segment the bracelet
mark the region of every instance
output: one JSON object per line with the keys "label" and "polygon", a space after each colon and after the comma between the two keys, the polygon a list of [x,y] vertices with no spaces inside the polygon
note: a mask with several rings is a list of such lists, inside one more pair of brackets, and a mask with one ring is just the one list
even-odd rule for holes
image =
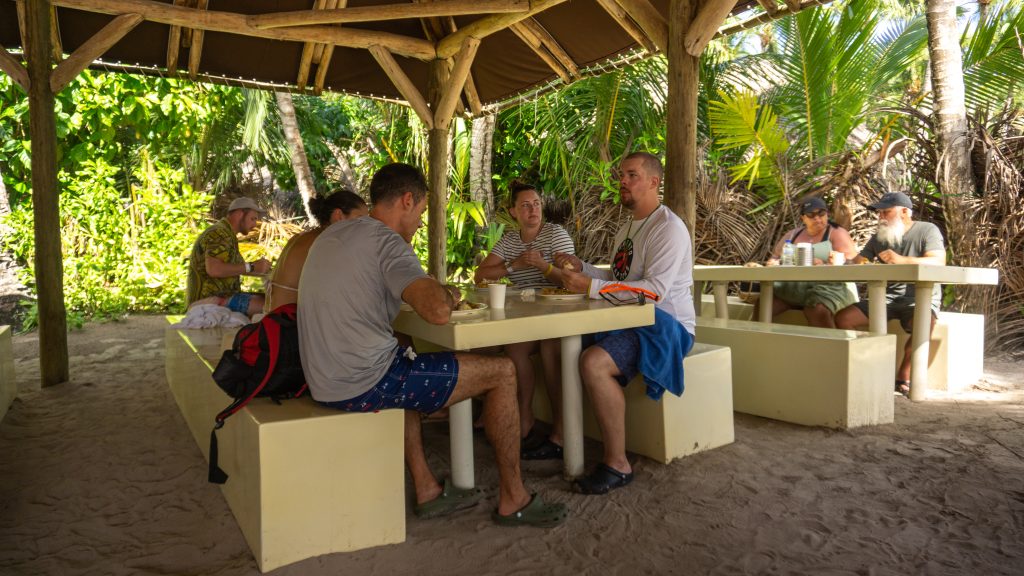
{"label": "bracelet", "polygon": [[553,269],[553,264],[548,263],[550,264],[549,265],[547,269],[543,272],[543,276],[548,276]]}
{"label": "bracelet", "polygon": [[244,261],[245,272],[246,274],[250,274],[252,270],[252,266],[251,263],[246,261],[245,263]]}

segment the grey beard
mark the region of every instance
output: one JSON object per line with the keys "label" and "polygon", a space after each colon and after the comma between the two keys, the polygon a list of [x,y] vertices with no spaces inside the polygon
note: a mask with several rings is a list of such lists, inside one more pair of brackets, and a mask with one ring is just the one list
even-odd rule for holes
{"label": "grey beard", "polygon": [[901,220],[893,224],[880,224],[876,232],[876,238],[878,242],[884,245],[892,247],[898,246],[902,243],[906,228]]}

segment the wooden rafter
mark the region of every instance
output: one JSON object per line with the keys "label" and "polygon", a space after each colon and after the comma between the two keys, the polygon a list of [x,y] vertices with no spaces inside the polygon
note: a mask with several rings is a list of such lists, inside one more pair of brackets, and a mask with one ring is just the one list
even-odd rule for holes
{"label": "wooden rafter", "polygon": [[764,13],[746,20],[724,29],[720,29],[715,37],[724,37],[795,13],[811,7],[825,5],[830,3],[834,0],[801,0],[797,10],[791,10],[789,7],[781,8],[772,14]]}
{"label": "wooden rafter", "polygon": [[436,110],[434,112],[434,127],[445,129],[449,126],[459,98],[470,72],[471,67],[480,43],[479,39],[468,37],[459,53],[454,58],[454,63]]}
{"label": "wooden rafter", "polygon": [[62,61],[63,57],[63,50],[60,36],[59,25],[56,12],[56,6],[51,4],[50,9],[50,24],[51,46],[53,61],[58,63]]}
{"label": "wooden rafter", "polygon": [[513,26],[513,31],[518,28],[520,36],[524,33],[533,39],[541,47],[542,51],[546,51],[568,75],[571,80],[579,77],[579,72],[577,64],[556,39],[534,18],[529,18]]}
{"label": "wooden rafter", "polygon": [[530,0],[434,0],[433,2],[416,4],[404,3],[385,5],[343,8],[324,10],[308,10],[262,14],[249,16],[249,23],[255,27],[263,29],[268,28],[324,24],[337,24],[359,22],[373,22],[390,20],[480,14],[526,12],[530,7]]}
{"label": "wooden rafter", "polygon": [[786,5],[791,13],[795,13],[801,10],[801,0],[784,0]]}
{"label": "wooden rafter", "polygon": [[454,32],[440,41],[437,46],[437,57],[444,59],[451,57],[460,50],[466,37],[473,37],[481,40],[490,35],[547,9],[567,1],[568,0],[531,0],[530,7],[528,11],[492,15],[481,18]]}
{"label": "wooden rafter", "polygon": [[699,56],[735,7],[737,0],[707,0],[700,8],[696,16],[692,22],[684,38],[684,47],[691,56]]}
{"label": "wooden rafter", "polygon": [[19,60],[12,55],[4,48],[0,45],[0,70],[6,74],[19,86],[27,93],[29,89],[29,79],[27,69],[21,64]]}
{"label": "wooden rafter", "polygon": [[381,46],[370,46],[369,51],[380,65],[394,85],[428,128],[433,129],[433,115],[424,97],[401,68],[391,53],[385,48]]}
{"label": "wooden rafter", "polygon": [[78,47],[67,59],[62,62],[51,72],[50,79],[51,91],[58,93],[80,73],[139,24],[143,21],[143,16],[136,14],[125,14],[116,18],[105,26],[98,32]]}
{"label": "wooden rafter", "polygon": [[618,23],[620,27],[648,52],[653,54],[658,50],[657,46],[647,36],[644,32],[629,16],[615,0],[597,0],[598,4]]}
{"label": "wooden rafter", "polygon": [[117,15],[129,13],[140,13],[146,20],[166,24],[192,28],[198,30],[221,32],[268,39],[303,42],[310,41],[352,48],[386,47],[391,53],[427,61],[436,58],[436,51],[432,43],[422,39],[382,32],[334,26],[307,26],[270,29],[257,29],[248,24],[247,15],[218,11],[203,11],[150,0],[51,0],[57,5],[90,12]]}
{"label": "wooden rafter", "polygon": [[615,0],[654,43],[662,53],[667,53],[668,43],[668,22],[648,0]]}
{"label": "wooden rafter", "polygon": [[[198,74],[202,53],[205,34],[205,30],[201,29],[194,29],[192,33],[191,44],[189,50],[188,74],[191,79],[195,80]],[[198,11],[206,11],[208,7],[208,0],[197,0],[195,9]]]}
{"label": "wooden rafter", "polygon": [[29,41],[27,34],[27,25],[25,0],[16,0],[16,6],[18,18],[21,43],[22,48],[27,51],[27,48]]}
{"label": "wooden rafter", "polygon": [[324,48],[320,58],[317,64],[317,72],[314,81],[314,94],[319,95],[322,93],[327,71],[328,71],[332,57],[333,58],[334,46],[329,44],[324,46]]}
{"label": "wooden rafter", "polygon": [[775,0],[756,0],[759,5],[769,14],[774,14],[778,9],[778,5]]}
{"label": "wooden rafter", "polygon": [[[300,90],[304,90],[308,82],[311,67],[314,62],[317,64],[317,73],[314,80],[314,86],[318,85],[322,88],[322,83],[325,72],[320,70],[324,59],[324,51],[325,45],[311,42],[306,42],[303,46],[303,51],[300,60],[299,71],[297,75],[296,84]],[[347,4],[347,0],[317,0],[312,10],[336,9],[339,5],[343,7]],[[326,64],[329,65],[330,55],[328,55]],[[333,47],[330,52],[333,56]],[[315,79],[320,79],[319,84]]]}
{"label": "wooden rafter", "polygon": [[479,116],[482,112],[482,104],[475,86],[472,74],[471,72],[466,80],[463,92],[469,105],[470,110],[474,116]]}
{"label": "wooden rafter", "polygon": [[564,83],[569,83],[571,80],[568,70],[545,48],[540,40],[528,29],[519,22],[510,26],[510,30],[542,60],[555,72]]}
{"label": "wooden rafter", "polygon": [[[182,27],[175,25],[171,25],[169,29],[167,45],[167,63],[166,67],[169,73],[173,74],[177,72],[178,61],[182,38]],[[185,5],[188,0],[174,0],[173,4],[177,6]]]}

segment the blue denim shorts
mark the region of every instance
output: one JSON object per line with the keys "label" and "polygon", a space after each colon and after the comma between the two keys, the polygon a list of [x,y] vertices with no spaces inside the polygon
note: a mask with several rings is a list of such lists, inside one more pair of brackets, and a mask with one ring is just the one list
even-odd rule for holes
{"label": "blue denim shorts", "polygon": [[636,331],[627,329],[610,334],[594,344],[607,352],[622,375],[615,376],[620,385],[624,387],[638,374],[639,370],[638,366],[640,349],[639,337]]}
{"label": "blue denim shorts", "polygon": [[225,304],[226,307],[233,311],[248,315],[249,304],[254,294],[239,292],[241,293],[236,293],[229,298]]}
{"label": "blue denim shorts", "polygon": [[454,352],[442,352],[419,354],[407,353],[407,348],[398,347],[388,372],[374,387],[362,394],[350,399],[331,402],[320,402],[325,406],[349,412],[374,412],[387,409],[404,409],[430,414],[445,406],[453,391],[458,379],[458,362]]}

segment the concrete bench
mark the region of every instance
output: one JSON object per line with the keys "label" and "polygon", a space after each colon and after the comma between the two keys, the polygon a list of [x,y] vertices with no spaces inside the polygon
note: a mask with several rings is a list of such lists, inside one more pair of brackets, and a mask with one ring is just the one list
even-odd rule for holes
{"label": "concrete bench", "polygon": [[0,422],[4,418],[10,406],[13,402],[17,394],[17,386],[15,376],[12,337],[10,326],[0,326]]}
{"label": "concrete bench", "polygon": [[736,411],[799,424],[843,428],[892,423],[894,415],[893,385],[895,336],[852,331],[701,317],[697,320],[696,341],[731,347],[734,406]]}
{"label": "concrete bench", "polygon": [[[929,345],[928,386],[930,390],[957,392],[968,389],[983,377],[984,367],[984,315],[940,311]],[[756,320],[753,314],[753,305],[731,296],[728,300],[729,319]],[[888,333],[897,336],[896,367],[902,359],[904,346],[909,336],[902,328],[896,319],[888,323]],[[774,319],[777,324],[806,325],[806,320],[801,310],[788,310]],[[702,306],[702,316],[712,318],[715,314],[713,296],[703,295]]]}
{"label": "concrete bench", "polygon": [[[262,571],[328,553],[349,551],[405,541],[405,504],[403,444],[404,424],[403,412],[395,410],[364,414],[345,413],[321,407],[308,397],[276,403],[260,397],[228,419],[218,433],[219,466],[230,476],[221,489]],[[212,370],[234,332],[222,329],[188,330],[166,329],[166,371],[169,387],[202,453],[208,459],[210,434],[216,414],[232,401],[212,380]],[[172,324],[180,318],[168,317]]]}
{"label": "concrete bench", "polygon": [[[681,398],[666,392],[660,401],[656,402],[647,397],[642,375],[638,375],[625,389],[626,407],[626,450],[666,464],[675,459],[728,444],[734,442],[733,405],[733,393],[731,383],[732,366],[730,348],[696,343],[684,361],[685,388]],[[543,380],[543,372],[537,362],[535,371],[537,379],[533,406],[536,418],[547,422],[551,422],[551,410]],[[600,440],[600,431],[589,400],[584,393],[584,432],[589,437]]]}

